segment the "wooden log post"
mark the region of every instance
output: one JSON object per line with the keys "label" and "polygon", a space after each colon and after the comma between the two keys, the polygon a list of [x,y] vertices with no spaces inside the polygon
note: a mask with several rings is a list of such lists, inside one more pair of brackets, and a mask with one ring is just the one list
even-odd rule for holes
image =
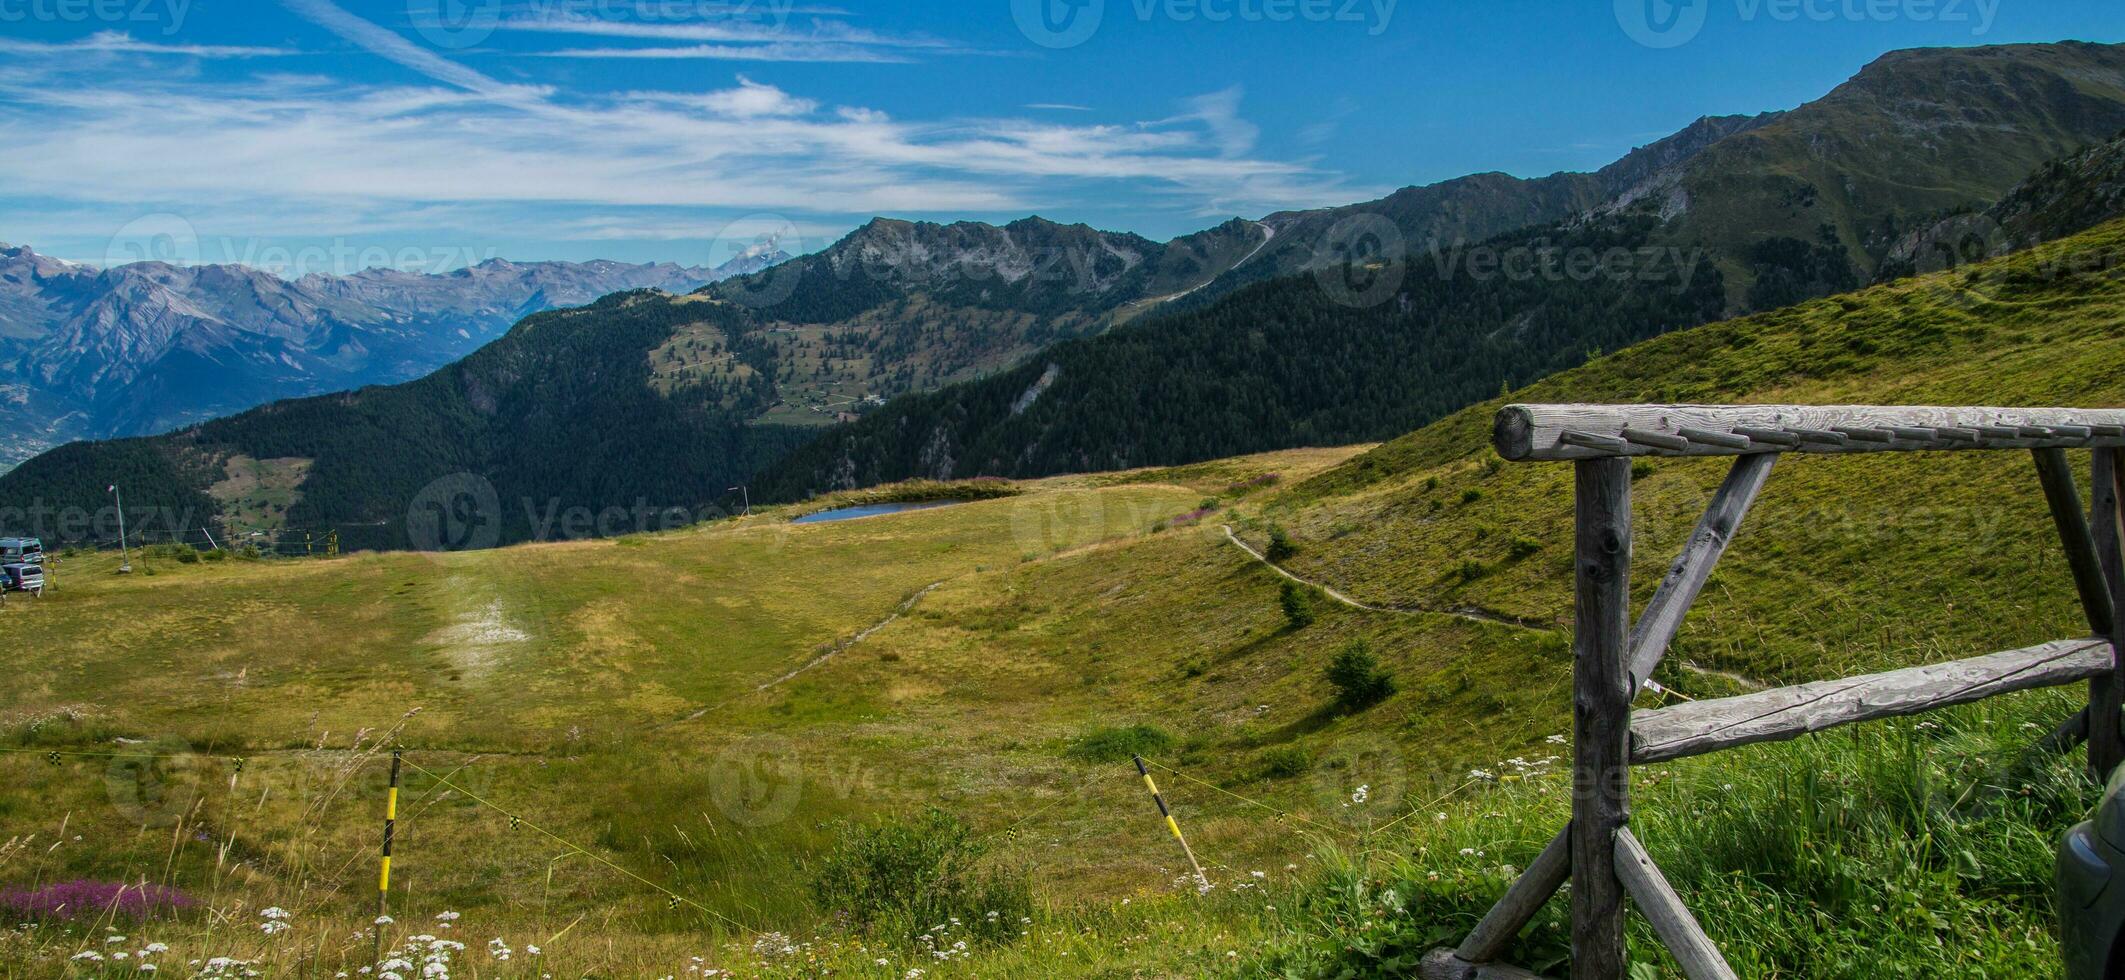
{"label": "wooden log post", "polygon": [[2083,723],[2088,739],[2088,763],[2094,777],[2104,781],[2119,764],[2125,764],[2125,730],[2121,730],[2121,713],[2125,713],[2125,654],[2125,631],[2119,628],[2116,611],[2125,607],[2125,555],[2121,555],[2120,500],[2119,480],[2124,478],[2117,449],[2101,448],[2094,450],[2090,521],[2093,540],[2111,613],[2112,669],[2089,679],[2089,705]]}
{"label": "wooden log post", "polygon": [[1623,980],[1628,962],[1624,931],[1624,891],[1617,872],[1616,835],[1628,821],[1630,710],[1633,693],[1627,661],[1631,620],[1629,582],[1632,548],[1630,460],[1621,458],[1596,458],[1576,463],[1576,589],[1574,651],[1574,800],[1570,852],[1572,872],[1572,976],[1578,980]]}

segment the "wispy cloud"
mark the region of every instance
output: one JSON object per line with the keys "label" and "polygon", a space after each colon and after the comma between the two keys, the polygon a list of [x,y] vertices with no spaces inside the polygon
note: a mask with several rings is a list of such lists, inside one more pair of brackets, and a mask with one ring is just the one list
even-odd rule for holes
{"label": "wispy cloud", "polygon": [[903,54],[859,46],[829,43],[779,42],[753,45],[695,45],[676,47],[620,47],[572,48],[536,53],[538,57],[589,59],[708,60],[800,63],[872,63],[876,64],[913,63],[916,59]]}
{"label": "wispy cloud", "polygon": [[1200,124],[1208,128],[1221,152],[1230,158],[1252,153],[1260,128],[1242,118],[1239,111],[1244,92],[1238,85],[1223,90],[1187,99],[1188,112],[1161,121],[1153,125]]}
{"label": "wispy cloud", "polygon": [[823,42],[896,48],[911,48],[944,51],[961,50],[961,45],[951,41],[918,35],[895,35],[863,30],[835,20],[812,20],[801,28],[790,25],[786,18],[772,16],[728,19],[711,22],[645,22],[575,16],[523,17],[503,21],[497,26],[503,30],[646,40],[668,43],[692,42],[725,43]]}
{"label": "wispy cloud", "polygon": [[576,92],[499,80],[321,0],[282,0],[287,7],[358,49],[423,76],[412,84],[355,83],[320,74],[112,74],[75,57],[0,58],[0,200],[35,202],[40,210],[122,215],[169,209],[242,224],[249,234],[308,234],[321,226],[370,227],[426,221],[523,238],[675,237],[746,214],[785,217],[806,228],[846,227],[852,216],[891,214],[1007,217],[1135,198],[1205,214],[1254,213],[1356,200],[1372,193],[1312,164],[1264,158],[1237,88],[1188,99],[1171,114],[1135,123],[1072,125],[1051,117],[903,119],[872,106],[831,103],[740,74],[727,86],[698,91]]}
{"label": "wispy cloud", "polygon": [[266,47],[180,44],[166,44],[139,40],[119,31],[104,31],[76,41],[47,43],[0,38],[0,52],[22,55],[76,55],[86,53],[129,54],[191,57],[198,58],[250,58],[287,56],[300,53],[290,49]]}
{"label": "wispy cloud", "polygon": [[287,8],[349,42],[371,53],[435,79],[471,91],[508,100],[529,100],[545,95],[549,90],[503,83],[424,48],[391,31],[351,14],[327,0],[281,0]]}

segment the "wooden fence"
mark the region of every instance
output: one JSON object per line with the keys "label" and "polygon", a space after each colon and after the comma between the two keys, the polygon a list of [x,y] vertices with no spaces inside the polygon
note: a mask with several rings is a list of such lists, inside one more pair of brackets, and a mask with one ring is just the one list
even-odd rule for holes
{"label": "wooden fence", "polygon": [[[1736,975],[1629,828],[1629,767],[1783,739],[1859,721],[1914,714],[2021,690],[2088,681],[2089,705],[2045,740],[2053,749],[2088,740],[2090,768],[2101,776],[2125,761],[2118,632],[2113,611],[2125,607],[2125,561],[2120,554],[2125,410],[1827,406],[1515,405],[1500,411],[1494,429],[1495,448],[1508,461],[1572,461],[1576,468],[1573,817],[1457,948],[1434,950],[1421,967],[1425,980],[1514,980],[1534,975],[1497,961],[1514,938],[1567,880],[1571,881],[1572,975],[1580,980],[1621,980],[1625,974],[1624,900],[1628,896],[1690,980],[1732,979]],[[1963,660],[1638,712],[1631,703],[1656,668],[1781,454],[2029,449],[2067,556],[2092,635]],[[1635,624],[1630,612],[1632,458],[1737,456],[1698,525]],[[2092,512],[2084,512],[2066,450],[2093,449]]]}

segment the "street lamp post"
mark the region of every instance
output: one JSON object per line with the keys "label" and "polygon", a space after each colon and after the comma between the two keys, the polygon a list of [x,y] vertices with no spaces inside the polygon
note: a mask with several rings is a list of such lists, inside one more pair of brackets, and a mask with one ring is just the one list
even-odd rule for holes
{"label": "street lamp post", "polygon": [[117,486],[113,484],[107,488],[113,494],[116,507],[120,534],[121,554],[121,565],[119,571],[123,573],[130,573],[132,569],[129,558],[129,552],[127,546],[122,497]]}
{"label": "street lamp post", "polygon": [[726,488],[730,491],[740,492],[743,503],[743,512],[740,516],[749,516],[750,507],[749,500],[749,488],[745,485]]}

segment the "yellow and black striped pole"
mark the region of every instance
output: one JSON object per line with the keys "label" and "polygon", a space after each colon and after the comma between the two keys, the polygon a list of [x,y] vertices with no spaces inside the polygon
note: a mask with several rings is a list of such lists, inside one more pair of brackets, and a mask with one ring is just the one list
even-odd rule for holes
{"label": "yellow and black striped pole", "polygon": [[1210,885],[1207,878],[1149,772],[1141,756],[1131,756],[1169,830],[1181,846],[1194,872],[1200,891],[1207,891]]}
{"label": "yellow and black striped pole", "polygon": [[390,771],[386,813],[381,846],[381,860],[375,919],[372,924],[375,930],[375,959],[379,965],[382,959],[384,928],[383,920],[386,914],[397,806],[400,784],[401,751],[394,749]]}

